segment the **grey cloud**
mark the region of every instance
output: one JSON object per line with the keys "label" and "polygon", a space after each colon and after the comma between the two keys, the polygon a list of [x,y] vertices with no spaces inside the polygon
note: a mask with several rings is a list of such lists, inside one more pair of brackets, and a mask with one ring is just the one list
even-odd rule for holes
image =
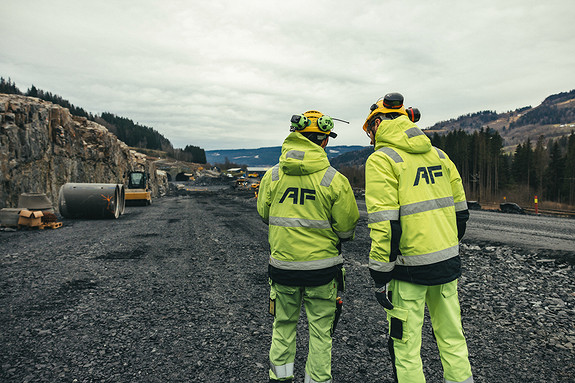
{"label": "grey cloud", "polygon": [[539,102],[549,94],[570,90],[574,58],[575,28],[570,17],[575,9],[571,0],[551,0],[544,3],[524,0],[471,2],[440,1],[415,3],[358,1],[227,2],[147,1],[132,2],[103,0],[96,3],[30,0],[8,3],[7,12],[10,16],[0,26],[0,51],[0,76],[13,78],[22,89],[32,84],[57,94],[94,113],[108,111],[155,128],[180,147],[190,144],[212,149],[279,145],[288,132],[289,116],[313,108],[350,121],[350,125],[338,124],[338,144],[367,144],[361,128],[369,105],[388,91],[403,92],[407,103],[422,108],[422,127],[466,113],[487,109],[511,109]]}

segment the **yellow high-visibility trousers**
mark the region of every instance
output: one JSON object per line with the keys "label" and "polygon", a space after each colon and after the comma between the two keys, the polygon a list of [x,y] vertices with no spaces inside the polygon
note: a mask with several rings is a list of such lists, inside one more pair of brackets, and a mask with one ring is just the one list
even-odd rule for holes
{"label": "yellow high-visibility trousers", "polygon": [[396,376],[396,380],[400,383],[425,383],[420,353],[422,340],[422,327],[424,319],[425,305],[427,304],[444,372],[444,381],[448,383],[457,382],[473,383],[473,379],[462,325],[460,308],[457,291],[457,280],[445,284],[432,286],[420,285],[398,280],[392,280],[389,285],[394,310],[386,310],[389,324],[389,349]]}
{"label": "yellow high-visibility trousers", "polygon": [[309,347],[305,370],[305,381],[318,383],[331,382],[331,359],[332,341],[331,332],[335,315],[337,292],[337,284],[335,280],[325,285],[309,287],[287,286],[271,282],[270,297],[275,303],[275,318],[273,326],[272,342],[269,353],[270,363],[269,377],[279,381],[293,378],[294,363],[296,348],[296,336],[297,326],[303,301],[308,321],[309,335]]}

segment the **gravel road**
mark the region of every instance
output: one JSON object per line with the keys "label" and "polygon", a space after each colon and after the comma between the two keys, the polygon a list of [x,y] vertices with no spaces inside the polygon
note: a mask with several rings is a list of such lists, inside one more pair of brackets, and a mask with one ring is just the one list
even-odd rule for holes
{"label": "gravel road", "polygon": [[[268,294],[267,267],[267,228],[258,217],[252,192],[199,192],[184,196],[161,198],[148,207],[129,207],[119,220],[63,220],[64,226],[57,230],[0,232],[0,382],[266,382],[272,317],[267,314]],[[499,230],[499,236],[490,241],[490,224],[471,216],[470,233],[483,230],[486,236],[469,235],[462,243],[464,275],[460,280],[460,298],[475,382],[575,382],[575,250],[523,248],[514,243],[515,232]],[[374,299],[367,265],[369,238],[365,211],[361,216],[355,241],[343,245],[349,290],[344,294],[344,311],[334,339],[333,371],[336,382],[392,382],[386,342],[387,324],[383,310]],[[428,318],[425,323],[422,353],[427,382],[442,382],[441,367]],[[302,382],[307,343],[307,327],[303,319],[299,325],[296,382]],[[505,216],[505,227],[511,231],[517,216]]]}
{"label": "gravel road", "polygon": [[477,211],[470,211],[472,223],[466,235],[466,240],[486,240],[533,249],[546,249],[571,252],[575,252],[575,219],[571,219],[549,216],[506,214],[494,211]]}

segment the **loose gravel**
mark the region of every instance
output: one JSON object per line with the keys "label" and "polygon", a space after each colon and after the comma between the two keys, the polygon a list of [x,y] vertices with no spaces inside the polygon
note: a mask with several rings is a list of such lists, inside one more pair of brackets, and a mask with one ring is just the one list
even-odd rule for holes
{"label": "loose gravel", "polygon": [[[0,231],[0,382],[266,382],[272,319],[267,312],[268,296],[267,263],[268,257],[267,228],[258,217],[252,192],[228,191],[224,192],[195,192],[159,199],[147,207],[129,207],[118,220],[65,220],[61,229],[37,231]],[[476,382],[575,382],[575,301],[574,252],[528,250],[499,243],[463,240],[462,249],[464,272],[458,287],[473,373]],[[366,218],[361,216],[355,241],[344,244],[345,267],[348,273],[348,291],[343,294],[344,310],[334,338],[333,373],[336,382],[392,382],[392,375],[386,340],[387,324],[383,310],[374,299],[367,264],[369,240]],[[428,317],[424,325],[422,355],[427,382],[442,382],[441,365]],[[296,381],[302,383],[307,349],[307,327],[303,312],[297,334]]]}

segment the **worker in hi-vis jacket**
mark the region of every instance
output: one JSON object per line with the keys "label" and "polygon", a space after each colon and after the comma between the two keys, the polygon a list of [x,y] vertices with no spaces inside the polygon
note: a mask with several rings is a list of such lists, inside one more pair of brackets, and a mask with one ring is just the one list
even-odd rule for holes
{"label": "worker in hi-vis jacket", "polygon": [[270,312],[274,317],[272,340],[269,353],[270,367],[269,374],[270,382],[292,382],[294,375],[294,363],[296,348],[296,332],[302,301],[305,307],[309,329],[309,349],[305,370],[305,383],[332,383],[331,364],[332,334],[336,312],[338,290],[343,291],[344,279],[343,258],[341,252],[341,243],[354,238],[354,231],[359,215],[353,192],[346,177],[331,167],[324,149],[330,137],[335,137],[332,118],[316,111],[309,111],[291,118],[291,132],[282,144],[282,153],[278,164],[267,171],[260,183],[257,205],[258,213],[269,226],[269,242],[271,251],[268,268],[270,287]]}
{"label": "worker in hi-vis jacket", "polygon": [[371,240],[369,269],[376,286],[375,294],[378,301],[385,309],[389,325],[389,349],[396,381],[410,383],[425,382],[420,354],[425,306],[427,304],[443,368],[445,382],[473,382],[467,347],[463,331],[457,289],[457,280],[461,273],[461,261],[459,255],[459,241],[464,234],[469,214],[461,178],[454,164],[443,151],[432,146],[429,139],[414,123],[419,119],[419,110],[403,107],[403,97],[398,93],[390,93],[373,105],[363,127],[374,146],[374,151],[367,160],[365,168],[366,184],[365,196]]}

